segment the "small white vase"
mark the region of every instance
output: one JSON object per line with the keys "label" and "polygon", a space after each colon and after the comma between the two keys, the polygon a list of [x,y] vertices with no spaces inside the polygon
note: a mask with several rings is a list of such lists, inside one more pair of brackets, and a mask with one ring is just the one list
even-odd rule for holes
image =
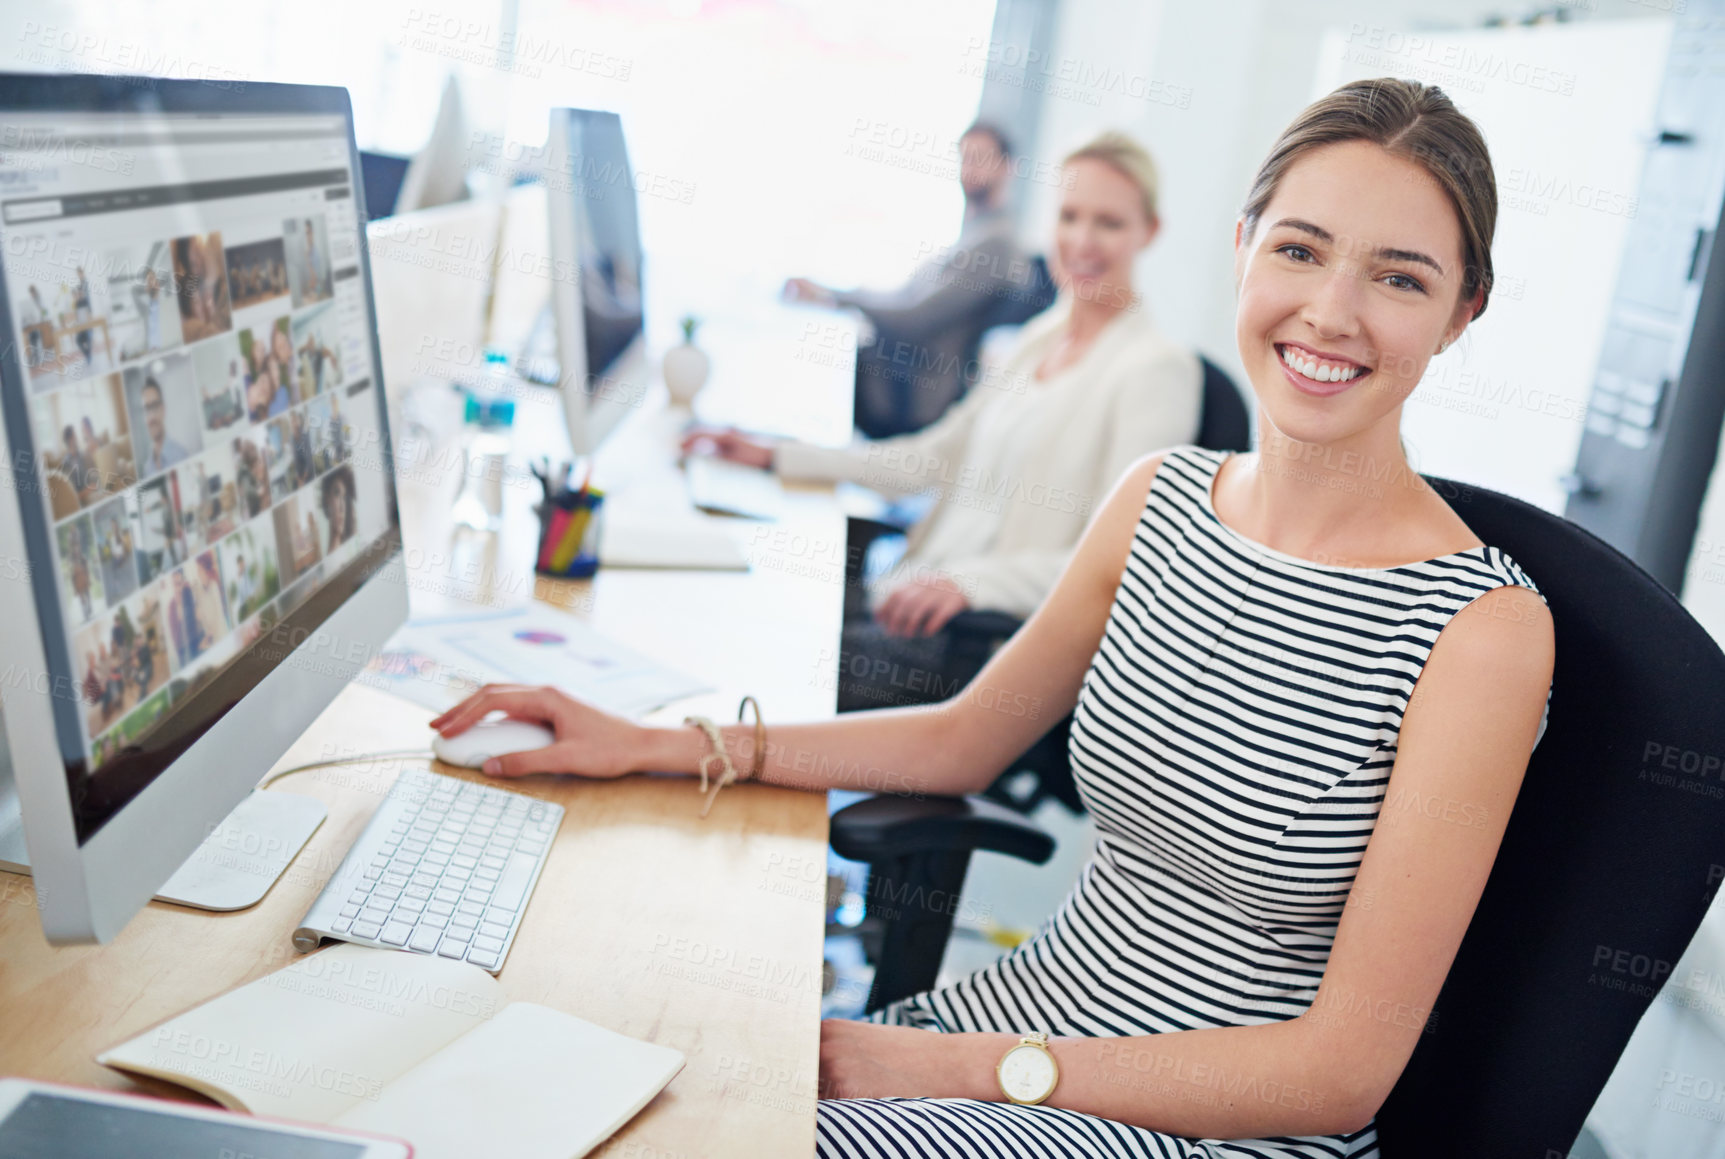
{"label": "small white vase", "polygon": [[663,376],[673,405],[687,407],[706,382],[710,373],[710,359],[707,353],[691,343],[684,342],[667,350],[663,362]]}

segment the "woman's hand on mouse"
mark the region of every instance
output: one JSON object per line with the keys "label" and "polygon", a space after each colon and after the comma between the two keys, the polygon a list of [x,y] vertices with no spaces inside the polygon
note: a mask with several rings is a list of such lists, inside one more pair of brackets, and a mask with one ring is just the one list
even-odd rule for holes
{"label": "woman's hand on mouse", "polygon": [[600,709],[550,686],[489,684],[430,722],[430,726],[446,737],[458,735],[497,710],[509,717],[544,725],[554,731],[556,742],[543,748],[494,757],[486,761],[482,771],[489,775],[511,777],[542,773],[566,773],[597,778],[613,778],[635,771],[634,759],[643,751],[645,730],[633,722]]}
{"label": "woman's hand on mouse", "polygon": [[764,469],[771,469],[774,459],[774,443],[748,435],[734,428],[694,427],[682,436],[680,450],[685,455],[705,449],[721,458]]}

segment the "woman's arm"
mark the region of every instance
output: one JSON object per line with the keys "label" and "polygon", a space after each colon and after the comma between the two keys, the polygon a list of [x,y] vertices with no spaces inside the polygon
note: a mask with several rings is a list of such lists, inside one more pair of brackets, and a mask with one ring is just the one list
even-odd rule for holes
{"label": "woman's arm", "polygon": [[[972,430],[980,414],[1000,393],[986,381],[975,384],[939,419],[919,432],[832,448],[788,440],[777,445],[771,466],[784,480],[848,480],[879,490],[912,495],[936,486],[950,485],[960,477]],[[1048,336],[1060,330],[1065,315],[1049,310],[1024,324],[1016,345],[998,374],[1006,383],[1028,379],[1048,347]],[[1169,444],[1151,444],[1149,450]]]}
{"label": "woman's arm", "polygon": [[[1298,1018],[1274,1023],[1121,1038],[1060,1038],[1049,1044],[1062,1073],[1048,1104],[1187,1137],[1230,1138],[1339,1133],[1360,1129],[1376,1114],[1410,1058],[1484,888],[1528,762],[1550,687],[1555,644],[1549,614],[1537,593],[1514,586],[1491,590],[1451,619],[1434,645],[1404,717],[1387,795],[1340,921],[1332,952],[1312,1006]],[[1016,1035],[946,1034],[857,1023],[823,1026],[822,1091],[829,1096],[946,1096],[1001,1100],[992,1069]]]}
{"label": "woman's arm", "polygon": [[831,291],[834,305],[856,308],[895,339],[919,344],[940,337],[951,329],[985,313],[1005,294],[1029,295],[1031,283],[1029,258],[1018,250],[1010,237],[988,237],[965,249],[954,249],[937,263],[924,263],[902,287],[888,291],[869,290]]}
{"label": "woman's arm", "polygon": [[835,448],[787,438],[773,448],[771,469],[783,479],[791,481],[829,481],[843,479],[881,491],[914,495],[956,477],[968,444],[970,432],[989,399],[989,392],[973,388],[933,423],[919,431],[884,439],[859,441]]}
{"label": "woman's arm", "polygon": [[[937,705],[875,709],[812,723],[768,723],[762,782],[811,790],[864,787],[924,795],[960,795],[982,789],[1074,706],[1085,673],[1096,651],[1161,454],[1146,457],[1125,474],[1086,531],[1075,556],[1041,609],[1005,644],[962,692]],[[701,757],[710,750],[704,733],[691,726],[642,725],[600,710],[554,689],[499,684],[482,690],[430,722],[442,735],[456,735],[496,711],[550,725],[558,739],[546,748],[495,758],[484,768],[491,775],[515,776],[546,772],[612,777],[640,770],[697,775]],[[739,773],[753,767],[753,723],[730,723],[718,730]]]}

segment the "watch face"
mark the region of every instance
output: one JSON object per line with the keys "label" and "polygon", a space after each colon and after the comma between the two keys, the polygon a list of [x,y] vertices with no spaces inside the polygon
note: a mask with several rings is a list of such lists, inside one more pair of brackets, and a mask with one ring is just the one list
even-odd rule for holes
{"label": "watch face", "polygon": [[1056,1073],[1054,1061],[1048,1052],[1038,1047],[1021,1045],[1006,1053],[999,1069],[999,1076],[1003,1090],[1011,1098],[1028,1102],[1043,1098],[1054,1086]]}

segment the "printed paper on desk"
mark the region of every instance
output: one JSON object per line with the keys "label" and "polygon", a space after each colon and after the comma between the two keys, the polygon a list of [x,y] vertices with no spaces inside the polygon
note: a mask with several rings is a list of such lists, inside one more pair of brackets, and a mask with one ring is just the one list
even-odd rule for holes
{"label": "printed paper on desk", "polygon": [[478,667],[503,672],[510,683],[549,683],[602,708],[625,715],[640,715],[673,701],[712,690],[711,686],[659,663],[591,629],[579,619],[556,611],[529,610],[519,618],[446,625],[436,630],[445,644]]}
{"label": "printed paper on desk", "polygon": [[449,708],[486,683],[552,684],[592,704],[623,715],[638,716],[683,697],[710,691],[711,687],[679,671],[664,666],[595,631],[576,618],[553,610],[532,609],[505,615],[490,613],[467,618],[443,618],[427,623],[412,622],[400,629],[361,675],[360,681],[439,711]]}

